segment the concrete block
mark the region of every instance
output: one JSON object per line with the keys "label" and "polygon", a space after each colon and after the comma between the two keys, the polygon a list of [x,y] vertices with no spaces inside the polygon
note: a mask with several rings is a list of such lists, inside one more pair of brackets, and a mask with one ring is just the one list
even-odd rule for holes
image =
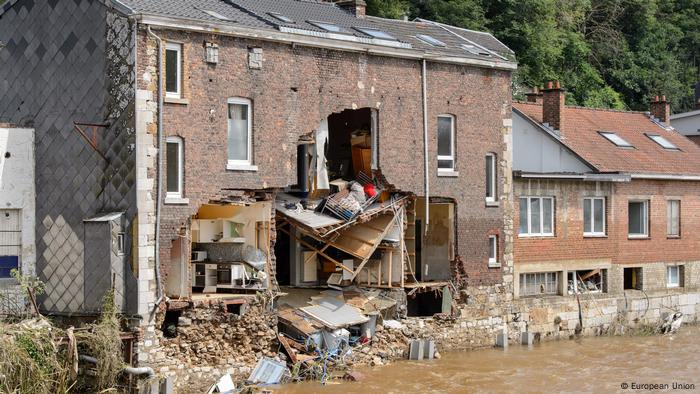
{"label": "concrete block", "polygon": [[414,340],[410,343],[409,354],[409,359],[412,360],[422,360],[423,358],[424,347],[421,340]]}
{"label": "concrete block", "polygon": [[508,338],[507,331],[505,330],[500,330],[496,338],[496,347],[500,347],[506,349],[508,346]]}
{"label": "concrete block", "polygon": [[532,345],[534,341],[534,333],[528,332],[522,332],[521,335],[521,344],[523,345],[532,346]]}

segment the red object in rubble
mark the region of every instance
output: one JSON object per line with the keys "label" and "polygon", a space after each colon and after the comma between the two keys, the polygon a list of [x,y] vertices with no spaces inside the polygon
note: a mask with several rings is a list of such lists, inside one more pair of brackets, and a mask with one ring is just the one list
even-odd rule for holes
{"label": "red object in rubble", "polygon": [[370,198],[376,196],[377,192],[375,187],[374,184],[370,183],[369,183],[365,185],[364,186],[364,190],[365,194],[369,196]]}

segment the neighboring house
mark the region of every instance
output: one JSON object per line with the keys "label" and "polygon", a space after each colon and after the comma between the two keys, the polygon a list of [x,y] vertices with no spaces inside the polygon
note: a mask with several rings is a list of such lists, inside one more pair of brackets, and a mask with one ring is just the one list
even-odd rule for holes
{"label": "neighboring house", "polygon": [[700,145],[700,82],[697,82],[695,89],[695,95],[696,109],[687,112],[674,114],[670,116],[670,125],[676,129],[679,132],[686,136],[693,141]]}
{"label": "neighboring house", "polygon": [[[365,16],[363,0],[330,3],[294,0],[87,0],[43,2],[11,0],[0,10],[0,58],[5,66],[0,70],[0,120],[36,129],[36,203],[37,273],[49,290],[41,302],[42,309],[53,314],[96,314],[102,294],[115,287],[119,309],[141,333],[138,360],[174,366],[190,353],[159,355],[160,326],[177,325],[181,311],[215,298],[236,304],[242,293],[265,292],[280,285],[315,286],[359,284],[395,294],[409,314],[426,315],[450,310],[451,281],[459,277],[465,292],[508,294],[512,272],[510,252],[511,168],[510,133],[511,73],[516,67],[511,51],[491,35],[423,20],[409,22]],[[377,195],[358,215],[359,197],[344,189],[352,179],[368,189],[367,196]],[[330,194],[323,209],[312,209]]]}
{"label": "neighboring house", "polygon": [[564,106],[565,91],[550,82],[545,90],[528,95],[528,102],[513,103],[515,232],[514,244],[515,296],[520,298],[581,293],[609,293],[614,297],[630,289],[639,289],[650,295],[697,289],[700,264],[700,148],[685,137],[662,122],[668,121],[669,103],[657,98],[651,105],[651,115],[644,113]]}

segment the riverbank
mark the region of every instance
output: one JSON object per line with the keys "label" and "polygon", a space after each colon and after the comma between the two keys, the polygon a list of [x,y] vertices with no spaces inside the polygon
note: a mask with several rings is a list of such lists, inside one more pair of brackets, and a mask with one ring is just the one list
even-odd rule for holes
{"label": "riverbank", "polygon": [[323,386],[316,381],[284,385],[272,389],[278,393],[321,393],[325,394],[381,392],[386,393],[442,392],[446,393],[481,392],[606,392],[621,390],[623,384],[631,385],[668,385],[668,389],[673,389],[673,383],[681,390],[696,390],[700,388],[700,378],[697,373],[700,368],[700,343],[696,340],[700,332],[700,325],[684,325],[678,333],[673,335],[635,336],[603,336],[544,342],[530,346],[511,346],[506,350],[494,348],[460,352],[447,352],[438,360],[414,361],[403,360],[382,367],[358,368],[355,374],[360,377],[358,382],[334,382]]}

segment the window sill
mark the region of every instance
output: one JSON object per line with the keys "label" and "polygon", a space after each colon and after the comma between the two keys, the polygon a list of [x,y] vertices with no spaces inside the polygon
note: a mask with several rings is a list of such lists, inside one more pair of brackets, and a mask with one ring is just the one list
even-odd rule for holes
{"label": "window sill", "polygon": [[667,289],[677,289],[681,288],[681,286],[677,284],[675,285],[671,285],[667,284]]}
{"label": "window sill", "polygon": [[647,240],[652,239],[647,235],[628,235],[628,240]]}
{"label": "window sill", "polygon": [[485,199],[485,203],[486,207],[499,207],[500,205],[499,201],[497,200],[495,200]]}
{"label": "window sill", "polygon": [[258,166],[254,165],[238,164],[227,164],[226,168],[227,170],[238,171],[258,171]]}
{"label": "window sill", "polygon": [[184,98],[172,97],[167,97],[167,96],[163,98],[164,103],[173,104],[183,105],[187,105],[189,104],[189,100]]}
{"label": "window sill", "polygon": [[586,238],[608,238],[607,234],[584,234],[583,237]]}
{"label": "window sill", "polygon": [[555,235],[553,234],[518,234],[518,237],[521,238],[555,238]]}
{"label": "window sill", "polygon": [[438,170],[437,175],[439,177],[457,177],[459,176],[459,172],[452,170]]}
{"label": "window sill", "polygon": [[501,268],[501,264],[498,262],[493,262],[489,261],[488,264],[488,268]]}
{"label": "window sill", "polygon": [[176,197],[167,197],[167,195],[164,201],[164,204],[173,205],[187,205],[189,204],[189,200],[188,198]]}
{"label": "window sill", "polygon": [[667,239],[681,239],[681,236],[679,235],[669,235],[668,234]]}

